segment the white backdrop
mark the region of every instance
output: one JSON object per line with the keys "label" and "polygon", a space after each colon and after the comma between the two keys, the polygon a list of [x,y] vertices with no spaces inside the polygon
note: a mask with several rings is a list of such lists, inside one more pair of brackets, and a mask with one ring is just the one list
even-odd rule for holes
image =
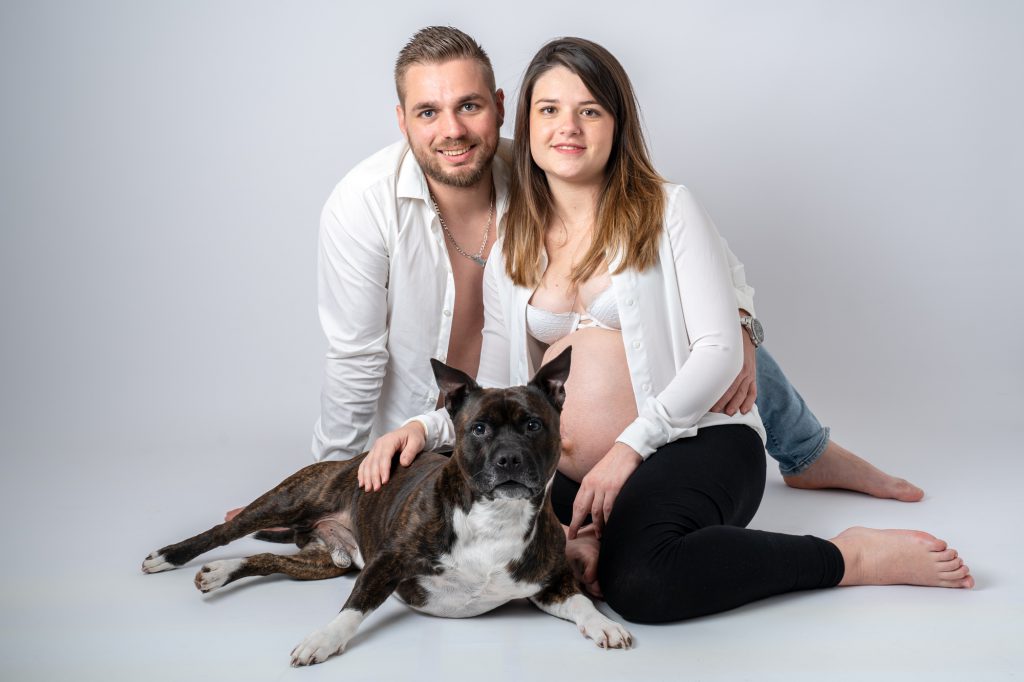
{"label": "white backdrop", "polygon": [[566,4],[524,2],[504,13],[465,1],[440,6],[311,2],[4,3],[0,31],[0,74],[3,80],[2,170],[3,432],[23,448],[43,431],[51,445],[196,434],[198,438],[285,434],[303,462],[317,409],[323,341],[315,315],[315,246],[318,212],[331,188],[353,164],[397,137],[391,69],[396,52],[419,26],[449,22],[475,35],[492,55],[499,83],[513,100],[521,72],[540,43],[560,35],[582,35],[604,44],[623,62],[636,84],[657,163],[664,176],[693,188],[748,269],[772,350],[824,419],[837,425],[902,424],[909,430],[1008,426],[1020,412],[1022,322],[1014,307],[1014,268],[1022,253],[1024,154],[1024,8],[1016,2],[733,2]]}
{"label": "white backdrop", "polygon": [[[317,413],[323,350],[315,306],[315,250],[319,209],[333,186],[352,165],[398,137],[391,64],[405,41],[422,25],[453,24],[475,36],[489,52],[510,102],[531,54],[549,38],[575,34],[601,42],[621,60],[636,85],[657,164],[665,177],[692,187],[746,266],[773,353],[838,438],[888,467],[898,460],[918,483],[957,479],[986,465],[985,444],[1000,441],[1019,451],[1024,326],[1014,298],[1024,243],[1024,4],[1011,1],[716,1],[559,3],[523,0],[504,10],[485,2],[67,2],[0,2],[0,305],[0,439],[7,473],[0,484],[8,519],[43,507],[102,529],[92,504],[98,496],[114,507],[137,504],[127,491],[153,496],[153,505],[132,508],[140,526],[173,509],[176,527],[197,524],[309,460],[309,439]],[[186,482],[206,507],[188,517],[176,495]],[[952,442],[961,456],[930,463],[928,447]]]}

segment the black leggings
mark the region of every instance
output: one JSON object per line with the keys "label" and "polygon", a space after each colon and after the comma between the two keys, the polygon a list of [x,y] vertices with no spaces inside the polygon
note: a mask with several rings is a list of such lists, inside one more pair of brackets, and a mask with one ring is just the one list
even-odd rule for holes
{"label": "black leggings", "polygon": [[[838,549],[830,542],[811,536],[796,536],[745,529],[759,507],[765,485],[765,456],[760,438],[749,426],[732,425],[702,428],[696,436],[677,440],[662,447],[637,468],[620,491],[602,537],[597,577],[608,604],[628,621],[653,623],[679,620],[727,610],[769,596],[791,591],[836,586],[844,574],[844,562]],[[552,502],[562,523],[569,524],[572,514],[571,506],[580,485],[559,473],[552,488]]]}

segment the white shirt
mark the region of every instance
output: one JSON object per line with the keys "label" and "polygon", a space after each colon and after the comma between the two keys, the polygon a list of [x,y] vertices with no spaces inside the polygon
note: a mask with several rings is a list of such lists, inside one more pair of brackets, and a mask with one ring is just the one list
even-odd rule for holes
{"label": "white shirt", "polygon": [[[637,451],[644,459],[668,442],[697,434],[698,428],[722,424],[744,424],[756,430],[764,441],[765,433],[756,408],[745,414],[728,415],[707,412],[734,380],[742,365],[742,333],[736,318],[737,294],[729,277],[737,272],[713,223],[686,188],[678,185],[666,185],[665,225],[660,238],[658,262],[643,272],[628,270],[611,277],[622,325],[622,336],[639,416],[616,439]],[[532,290],[514,285],[506,273],[499,243],[494,246],[484,277],[485,325],[478,382],[487,388],[526,384],[537,368],[539,359],[528,342],[525,319]],[[441,409],[417,418],[426,428],[428,450],[454,443],[453,425],[446,410]]]}
{"label": "white shirt", "polygon": [[[313,452],[315,460],[348,458],[364,451],[371,440],[399,426],[411,416],[434,408],[440,395],[429,363],[430,357],[444,360],[448,349],[455,298],[454,279],[442,229],[432,206],[426,178],[404,140],[387,147],[359,164],[339,183],[327,201],[321,216],[318,264],[318,304],[320,320],[328,342],[320,418],[314,427]],[[496,193],[496,213],[502,216],[507,198],[508,168],[503,159],[495,158],[492,169]]]}
{"label": "white shirt", "polygon": [[[428,359],[445,359],[449,342],[455,293],[452,269],[440,224],[430,203],[426,178],[404,140],[391,145],[362,162],[346,175],[329,197],[321,215],[318,262],[318,310],[328,344],[320,417],[314,428],[312,448],[315,460],[346,459],[366,450],[373,439],[401,425],[411,417],[434,408],[439,394]],[[735,307],[753,312],[753,289],[746,284],[743,265],[724,247],[733,279],[732,326],[738,330]],[[506,208],[509,167],[501,157],[508,149],[502,144],[491,168],[496,194],[496,214],[500,219]],[[493,248],[491,260],[500,252]]]}

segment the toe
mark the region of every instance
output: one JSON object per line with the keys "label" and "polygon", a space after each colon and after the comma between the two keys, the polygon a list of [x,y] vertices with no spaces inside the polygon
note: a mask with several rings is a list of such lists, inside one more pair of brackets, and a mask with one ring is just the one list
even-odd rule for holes
{"label": "toe", "polygon": [[928,533],[921,531],[914,531],[917,536],[927,547],[931,552],[943,552],[948,548],[947,543],[943,540],[935,537]]}
{"label": "toe", "polygon": [[974,587],[975,583],[974,578],[968,574],[967,576],[956,580],[941,580],[938,585],[941,587],[956,589],[970,589]]}

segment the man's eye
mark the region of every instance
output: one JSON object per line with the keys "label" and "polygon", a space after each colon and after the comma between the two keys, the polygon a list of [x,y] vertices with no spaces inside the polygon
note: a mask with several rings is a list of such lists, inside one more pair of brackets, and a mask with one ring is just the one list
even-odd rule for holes
{"label": "man's eye", "polygon": [[463,110],[468,111],[476,111],[480,106],[474,103],[465,103],[463,106]]}
{"label": "man's eye", "polygon": [[472,426],[472,433],[477,436],[483,436],[486,434],[487,428],[486,424],[478,422]]}
{"label": "man's eye", "polygon": [[531,418],[527,423],[526,427],[528,431],[535,432],[540,430],[543,426],[541,421],[535,418]]}
{"label": "man's eye", "polygon": [[431,110],[426,110],[421,112],[420,111],[419,117],[424,118],[433,118],[435,112]]}

